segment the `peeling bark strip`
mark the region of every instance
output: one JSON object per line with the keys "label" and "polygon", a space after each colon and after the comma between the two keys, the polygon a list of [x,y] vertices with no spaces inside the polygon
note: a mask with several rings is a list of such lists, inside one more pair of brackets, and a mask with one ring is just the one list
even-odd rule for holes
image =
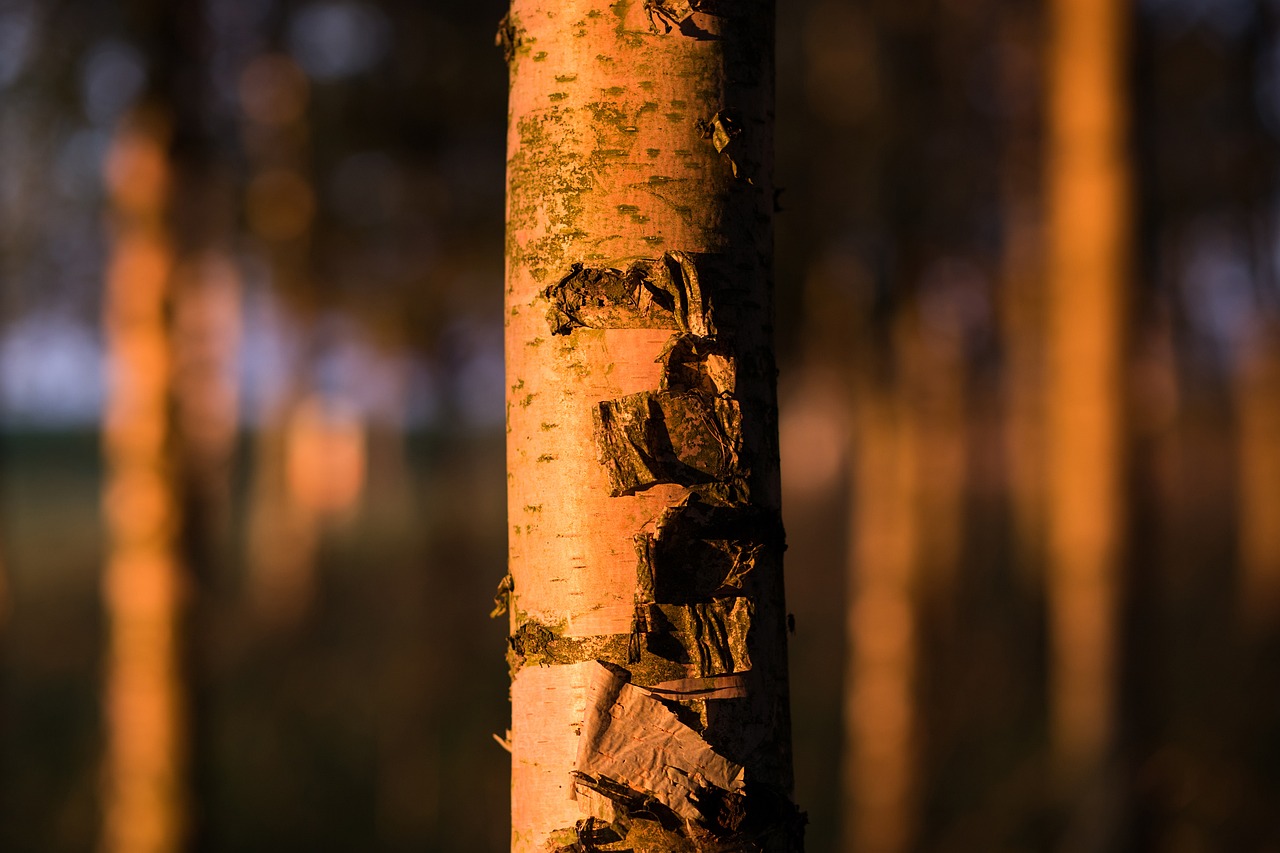
{"label": "peeling bark strip", "polygon": [[771,308],[771,151],[773,2],[715,4],[682,0],[515,0],[502,31],[511,74],[507,215],[507,328],[510,581],[500,587],[494,611],[509,615],[512,682],[512,848],[518,851],[800,851],[802,818],[788,798],[791,785]]}
{"label": "peeling bark strip", "polygon": [[600,463],[607,469],[613,496],[629,495],[660,483],[688,485],[725,479],[736,473],[741,445],[741,416],[737,401],[708,398],[696,393],[680,394],[667,391],[645,391],[616,400],[600,402],[595,412],[595,437],[599,450]]}
{"label": "peeling bark strip", "polygon": [[599,664],[588,689],[586,714],[574,769],[577,773],[597,780],[606,779],[653,798],[684,820],[697,821],[703,817],[696,804],[700,789],[738,790],[743,786],[743,767],[716,753],[697,732],[684,724],[663,703],[626,682],[623,677]]}
{"label": "peeling bark strip", "polygon": [[588,637],[564,637],[554,628],[531,621],[524,622],[508,639],[508,663],[513,674],[528,666],[563,665],[595,660],[627,668],[640,683],[657,685],[668,681],[741,674],[752,669],[748,641],[754,609],[750,600],[736,598],[686,605],[637,604],[637,620],[631,633]]}
{"label": "peeling bark strip", "polygon": [[717,341],[692,334],[673,336],[658,359],[663,365],[661,390],[640,392],[620,399],[600,402],[594,413],[594,433],[600,461],[609,475],[612,496],[628,495],[660,483],[688,485],[726,480],[744,473],[739,461],[742,448],[741,411],[738,403],[732,396],[737,386],[735,361]]}

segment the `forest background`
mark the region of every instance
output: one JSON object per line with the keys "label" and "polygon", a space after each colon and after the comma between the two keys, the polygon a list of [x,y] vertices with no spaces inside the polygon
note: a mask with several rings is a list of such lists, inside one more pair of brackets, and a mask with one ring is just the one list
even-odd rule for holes
{"label": "forest background", "polygon": [[[1053,480],[1055,454],[1051,368],[1053,252],[1100,215],[1050,216],[1054,161],[1045,154],[1058,102],[1047,96],[1056,34],[1045,4],[1008,0],[794,0],[779,11],[777,285],[782,444],[797,800],[810,813],[809,849],[1267,851],[1280,849],[1280,516],[1280,186],[1280,5],[1268,0],[1140,0],[1120,17],[1107,96],[1123,118],[1116,172],[1119,269],[1113,505],[1085,507],[1086,522],[1115,529],[1114,629],[1053,630],[1056,602]],[[487,616],[505,558],[501,277],[506,68],[494,41],[502,1],[208,0],[196,3],[0,0],[0,850],[91,850],[103,831],[109,671],[104,583],[114,509],[102,423],[122,357],[113,347],[109,281],[121,255],[121,192],[111,173],[133,153],[124,133],[145,94],[169,96],[180,165],[198,161],[203,182],[186,205],[206,236],[184,267],[195,297],[166,319],[195,350],[188,365],[215,483],[202,546],[193,666],[193,807],[204,850],[502,850],[507,844],[508,756],[493,739],[507,728],[504,622]],[[1110,672],[1105,743],[1084,773],[1063,772],[1063,683],[1061,646],[1075,642]],[[1085,308],[1067,324],[1082,334],[1109,327]],[[1108,59],[1082,50],[1080,68]]]}

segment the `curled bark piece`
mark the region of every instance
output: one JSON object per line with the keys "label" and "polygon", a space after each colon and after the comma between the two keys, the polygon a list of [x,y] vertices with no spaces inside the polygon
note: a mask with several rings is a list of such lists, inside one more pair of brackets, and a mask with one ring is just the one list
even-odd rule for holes
{"label": "curled bark piece", "polygon": [[742,788],[743,767],[716,753],[697,732],[683,723],[663,703],[630,684],[622,676],[599,664],[588,685],[586,709],[575,765],[575,779],[608,796],[611,782],[617,800],[627,796],[649,797],[685,821],[699,821],[704,818],[693,798],[703,789],[712,788],[732,791]]}
{"label": "curled bark piece", "polygon": [[600,403],[594,413],[594,432],[600,461],[608,473],[612,496],[628,495],[660,483],[691,485],[726,479],[737,472],[741,443],[741,413],[736,400],[709,397],[696,393],[677,393],[669,391],[647,391]]}
{"label": "curled bark piece", "polygon": [[677,318],[682,331],[702,337],[713,337],[716,332],[711,316],[711,307],[700,282],[697,267],[692,256],[682,251],[666,252],[655,268],[655,273],[663,278],[664,283],[681,298],[680,309]]}
{"label": "curled bark piece", "polygon": [[751,178],[744,173],[740,139],[742,132],[742,127],[734,114],[730,111],[717,111],[709,121],[698,120],[697,126],[704,139],[710,140],[717,151],[729,161],[734,177],[752,183]]}
{"label": "curled bark piece", "polygon": [[548,313],[548,323],[553,334],[568,334],[575,328],[639,328],[672,329],[703,336],[714,335],[714,329],[693,258],[685,252],[668,252],[658,259],[639,259],[623,269],[587,267],[579,263],[573,264],[569,274],[544,290],[543,295],[552,303]]}
{"label": "curled bark piece", "polygon": [[509,12],[500,21],[495,37],[495,45],[502,50],[504,61],[509,65],[514,58],[522,40],[522,33]]}
{"label": "curled bark piece", "polygon": [[509,608],[510,602],[514,589],[513,577],[509,573],[502,578],[497,587],[494,598],[494,607],[490,614],[490,618],[497,618],[507,613]]}

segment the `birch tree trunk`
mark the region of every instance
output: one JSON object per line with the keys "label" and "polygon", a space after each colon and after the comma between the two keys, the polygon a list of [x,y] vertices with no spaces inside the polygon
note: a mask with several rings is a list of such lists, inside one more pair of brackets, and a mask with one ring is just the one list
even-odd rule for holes
{"label": "birch tree trunk", "polygon": [[730,841],[745,850],[799,850],[803,819],[792,804],[773,353],[771,345],[773,5],[657,0],[616,2],[515,0],[498,34],[512,71],[508,140],[507,335],[510,576],[501,587],[499,611],[509,604],[513,718],[512,850],[692,850]]}

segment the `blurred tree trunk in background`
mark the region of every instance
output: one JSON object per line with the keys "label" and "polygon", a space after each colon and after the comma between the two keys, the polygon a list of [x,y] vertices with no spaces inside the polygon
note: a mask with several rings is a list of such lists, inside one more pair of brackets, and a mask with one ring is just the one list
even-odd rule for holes
{"label": "blurred tree trunk in background", "polygon": [[[313,309],[309,273],[316,199],[308,174],[312,139],[309,120],[310,82],[301,68],[285,53],[267,51],[252,58],[241,73],[239,90],[241,127],[249,168],[245,210],[247,227],[268,261],[275,294],[305,300],[307,314]],[[315,568],[321,523],[316,511],[292,484],[290,461],[315,443],[298,442],[299,424],[306,430],[305,408],[311,395],[310,381],[314,352],[306,339],[287,367],[287,387],[268,411],[261,412],[262,423],[254,443],[248,521],[248,577],[250,598],[257,614],[267,625],[279,628],[295,627],[310,611],[315,590]],[[324,462],[313,457],[298,461],[323,472]]]}
{"label": "blurred tree trunk in background", "polygon": [[102,849],[111,853],[157,853],[181,849],[188,826],[187,698],[182,688],[183,664],[182,612],[190,587],[180,553],[181,520],[171,409],[174,368],[168,312],[174,250],[164,214],[173,182],[167,152],[170,129],[163,115],[137,109],[119,131],[109,156],[107,181],[110,187],[113,249],[106,282],[104,317],[110,380],[103,432],[106,478],[103,496],[109,547],[103,583],[110,628],[105,673],[106,768],[104,775]]}
{"label": "blurred tree trunk in background", "polygon": [[1242,577],[1240,593],[1244,617],[1252,629],[1272,630],[1280,610],[1280,333],[1280,324],[1269,316],[1253,325],[1240,347],[1241,353],[1233,374],[1237,432],[1239,524],[1239,542]]}
{"label": "blurred tree trunk in background", "polygon": [[1106,0],[1055,0],[1049,14],[1047,164],[1045,447],[1046,455],[1046,548],[1051,656],[1050,685],[1051,741],[1058,782],[1071,799],[1066,850],[1101,850],[1114,812],[1108,774],[1116,738],[1117,600],[1126,515],[1123,487],[1122,394],[1130,212],[1127,183],[1125,103],[1127,6]]}
{"label": "blurred tree trunk in background", "polygon": [[912,848],[918,807],[916,687],[919,625],[915,598],[922,545],[918,513],[921,487],[920,428],[908,389],[910,382],[894,374],[908,370],[896,357],[907,354],[900,321],[891,336],[900,346],[892,347],[893,370],[872,354],[865,361],[854,399],[853,510],[847,591],[847,670],[844,681],[845,693],[844,849],[877,853],[901,853]]}
{"label": "blurred tree trunk in background", "polygon": [[230,258],[231,182],[214,157],[205,87],[203,25],[199,6],[131,7],[131,22],[149,61],[150,89],[122,123],[107,158],[111,254],[102,306],[111,376],[102,437],[105,461],[104,506],[109,543],[103,586],[110,627],[105,678],[106,764],[103,793],[103,850],[128,852],[200,849],[203,840],[195,804],[204,798],[202,741],[194,736],[204,714],[203,608],[230,518],[230,473],[238,420],[234,359],[239,327],[239,277]]}
{"label": "blurred tree trunk in background", "polygon": [[1020,6],[1005,11],[999,48],[1003,102],[1008,118],[1003,128],[1004,146],[1001,155],[1001,213],[1004,226],[999,285],[1001,332],[1004,349],[1004,422],[1013,554],[1020,576],[1029,584],[1038,588],[1043,558],[1045,512],[1043,391],[1044,365],[1043,203],[1039,97],[1043,71],[1041,22],[1037,10]]}
{"label": "blurred tree trunk in background", "polygon": [[667,851],[714,843],[777,851],[800,849],[800,816],[792,805],[772,329],[772,241],[773,5],[637,0],[612,4],[515,0],[499,34],[512,70],[508,146],[507,338],[510,577],[501,594],[509,595],[513,718],[512,848],[580,850],[623,836],[629,850]]}
{"label": "blurred tree trunk in background", "polygon": [[851,454],[853,507],[847,581],[847,671],[845,675],[845,849],[886,853],[914,849],[924,796],[922,735],[928,710],[920,706],[925,672],[938,662],[924,660],[925,636],[947,638],[957,630],[959,577],[964,546],[964,503],[968,488],[969,440],[966,414],[967,380],[963,357],[964,329],[956,317],[924,323],[918,305],[908,304],[895,311],[883,353],[862,345],[844,353],[857,364],[851,414],[855,427]]}

